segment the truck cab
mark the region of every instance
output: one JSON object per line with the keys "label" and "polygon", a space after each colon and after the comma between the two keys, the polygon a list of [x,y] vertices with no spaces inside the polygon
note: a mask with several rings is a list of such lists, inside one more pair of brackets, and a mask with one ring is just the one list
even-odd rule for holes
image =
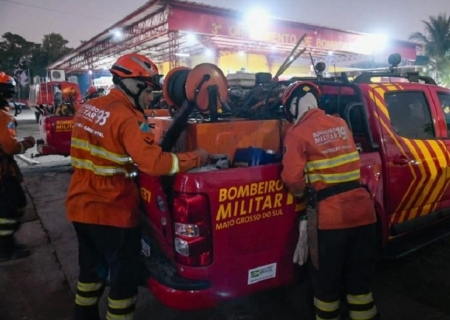
{"label": "truck cab", "polygon": [[[420,232],[423,228],[442,223],[448,216],[450,208],[449,172],[450,162],[450,90],[439,86],[431,79],[414,73],[403,74],[392,68],[385,72],[365,73],[350,80],[344,75],[330,79],[322,77],[265,83],[267,97],[262,101],[249,103],[244,96],[241,105],[233,98],[233,108],[227,102],[227,82],[219,68],[204,63],[192,69],[182,68],[169,72],[163,90],[165,100],[179,109],[175,117],[157,117],[149,119],[156,137],[165,151],[189,151],[202,148],[222,159],[226,159],[226,165],[213,165],[168,177],[153,177],[140,173],[139,178],[143,208],[143,226],[142,251],[149,274],[148,288],[164,305],[181,310],[197,310],[212,307],[221,301],[292,283],[299,277],[299,270],[291,260],[298,237],[298,218],[305,208],[306,202],[289,194],[280,179],[283,139],[289,124],[284,119],[280,105],[280,95],[291,81],[311,81],[318,85],[322,94],[318,106],[328,114],[340,116],[348,123],[360,153],[362,182],[367,185],[374,196],[380,243],[385,246]],[[185,95],[170,90],[172,88],[186,87]],[[254,97],[250,91],[247,97]]]}

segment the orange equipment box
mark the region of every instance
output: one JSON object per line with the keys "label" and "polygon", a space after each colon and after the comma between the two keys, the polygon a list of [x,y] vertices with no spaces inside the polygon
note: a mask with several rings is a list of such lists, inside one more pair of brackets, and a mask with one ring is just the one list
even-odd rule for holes
{"label": "orange equipment box", "polygon": [[[180,136],[173,150],[175,152],[193,151],[197,148],[203,148],[212,154],[227,154],[231,162],[234,160],[234,153],[237,148],[258,147],[266,150],[270,149],[276,152],[281,152],[282,139],[286,128],[286,122],[282,120],[255,120],[231,119],[212,123],[204,122],[199,124],[193,120],[189,120],[187,127]],[[171,117],[158,117],[156,118],[149,118],[149,123],[154,124],[153,132],[158,143],[172,123]]]}

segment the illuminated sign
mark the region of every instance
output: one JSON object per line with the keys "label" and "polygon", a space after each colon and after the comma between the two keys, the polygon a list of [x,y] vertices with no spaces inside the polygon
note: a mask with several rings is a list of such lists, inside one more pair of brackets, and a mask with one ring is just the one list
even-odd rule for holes
{"label": "illuminated sign", "polygon": [[290,45],[294,46],[301,37],[305,34],[308,36],[303,40],[302,45],[309,48],[316,48],[328,51],[342,51],[369,55],[375,53],[387,53],[398,52],[406,59],[416,59],[416,47],[413,43],[399,42],[394,42],[385,47],[380,43],[381,39],[373,35],[362,34],[318,26],[314,26],[300,23],[277,20],[273,20],[272,25],[255,39],[248,25],[237,17],[230,15],[216,14],[185,9],[174,7],[171,14],[168,19],[169,29],[208,35],[214,36],[215,35],[230,38],[237,38],[261,41],[283,45]]}

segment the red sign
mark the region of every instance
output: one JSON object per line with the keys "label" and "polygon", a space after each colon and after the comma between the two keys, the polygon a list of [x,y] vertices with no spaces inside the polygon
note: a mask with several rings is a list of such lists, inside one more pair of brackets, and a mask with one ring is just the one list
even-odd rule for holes
{"label": "red sign", "polygon": [[301,37],[305,34],[307,35],[302,45],[309,48],[315,48],[330,51],[343,51],[351,53],[363,54],[392,53],[397,52],[407,59],[415,59],[416,54],[414,45],[404,44],[395,44],[395,52],[392,45],[380,52],[384,39],[369,35],[365,35],[336,30],[324,27],[312,26],[298,23],[279,20],[257,21],[250,24],[239,17],[215,15],[211,13],[178,8],[173,8],[168,20],[169,29],[202,34],[222,36],[225,37],[260,41],[277,44],[294,46]]}

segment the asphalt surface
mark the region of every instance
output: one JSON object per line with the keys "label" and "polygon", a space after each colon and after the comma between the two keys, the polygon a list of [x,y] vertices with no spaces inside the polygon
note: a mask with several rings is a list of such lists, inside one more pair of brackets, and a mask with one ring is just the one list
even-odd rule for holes
{"label": "asphalt surface", "polygon": [[[71,319],[78,268],[77,261],[77,246],[75,234],[71,224],[66,220],[64,202],[71,173],[68,159],[59,160],[30,165],[25,162],[21,164],[25,179],[24,186],[29,200],[22,227],[17,234],[17,239],[32,250],[32,256],[23,259],[0,264],[0,320],[62,320]],[[446,238],[423,249],[399,260],[384,260],[379,263],[377,275],[373,285],[374,298],[383,319],[394,320],[450,320],[450,239]],[[223,304],[214,309],[197,312],[180,312],[163,306],[144,288],[140,288],[138,303],[135,316],[135,320],[233,320],[310,319],[308,305],[306,301],[309,291],[305,280],[290,287],[267,291],[234,300]],[[32,132],[36,128],[30,123],[18,128]],[[106,308],[106,293],[101,300],[101,310],[104,315]]]}

